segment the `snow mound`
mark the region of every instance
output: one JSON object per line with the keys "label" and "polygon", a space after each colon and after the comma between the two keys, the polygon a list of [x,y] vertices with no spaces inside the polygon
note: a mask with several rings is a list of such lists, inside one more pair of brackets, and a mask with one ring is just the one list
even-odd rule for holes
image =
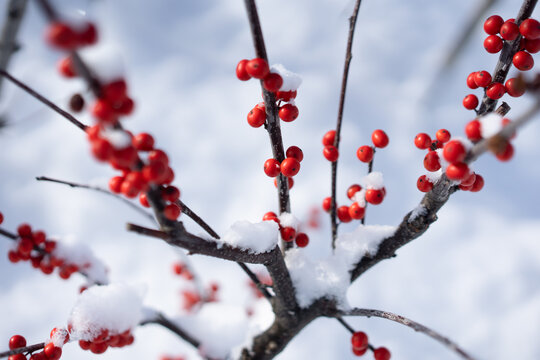
{"label": "snow mound", "polygon": [[273,73],[278,73],[282,77],[283,81],[280,91],[296,91],[301,84],[302,83],[302,79],[299,75],[288,70],[281,64],[276,64],[271,66],[270,71]]}
{"label": "snow mound", "polygon": [[226,244],[249,252],[254,254],[268,252],[272,250],[278,244],[278,224],[273,221],[264,221],[257,223],[253,223],[246,221],[237,221],[227,230],[221,239],[216,241],[222,244]]}

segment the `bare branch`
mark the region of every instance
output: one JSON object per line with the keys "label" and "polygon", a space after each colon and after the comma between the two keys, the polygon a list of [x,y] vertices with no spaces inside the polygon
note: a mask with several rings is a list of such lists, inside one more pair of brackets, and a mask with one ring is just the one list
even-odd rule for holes
{"label": "bare branch", "polygon": [[349,311],[339,311],[335,316],[352,316],[377,317],[387,319],[407,326],[418,332],[421,332],[446,346],[464,359],[470,360],[474,360],[474,358],[468,354],[454,342],[431,329],[419,323],[399,315],[389,312],[370,309],[354,309]]}
{"label": "bare branch", "polygon": [[35,351],[43,349],[45,347],[45,343],[39,343],[37,344],[36,344],[24,347],[16,348],[16,349],[0,353],[0,358],[8,357],[12,355],[28,353],[31,353]]}
{"label": "bare branch", "polygon": [[143,320],[139,325],[143,326],[149,324],[157,324],[162,326],[168,329],[196,348],[199,348],[200,342],[192,336],[179,326],[167,318],[166,319],[165,315],[159,312],[156,312],[155,317],[151,319]]}

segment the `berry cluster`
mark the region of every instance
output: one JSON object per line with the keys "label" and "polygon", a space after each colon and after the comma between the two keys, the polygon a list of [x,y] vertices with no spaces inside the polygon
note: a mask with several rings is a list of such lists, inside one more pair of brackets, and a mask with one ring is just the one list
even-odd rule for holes
{"label": "berry cluster", "polygon": [[46,31],[46,39],[49,44],[59,49],[68,51],[77,49],[86,46],[95,44],[98,40],[98,36],[96,28],[94,24],[90,22],[87,22],[83,24],[77,24],[76,27],[71,25],[66,22],[57,21],[50,23]]}
{"label": "berry cluster", "polygon": [[279,225],[279,229],[281,237],[285,242],[290,242],[294,241],[298,247],[305,247],[309,244],[309,239],[308,235],[302,232],[297,232],[297,229],[293,226],[282,226],[279,218],[276,213],[272,212],[267,212],[262,219],[264,221],[275,221]]}
{"label": "berry cluster", "polygon": [[[354,355],[359,356],[363,356],[367,351],[370,348],[367,334],[363,332],[359,331],[353,333],[351,339],[352,347],[352,351]],[[391,357],[391,353],[386,347],[381,347],[373,349],[374,360],[389,360]]]}
{"label": "berry cluster", "polygon": [[10,262],[15,263],[22,261],[31,261],[33,267],[40,270],[45,274],[50,275],[56,268],[60,269],[58,273],[61,278],[67,280],[74,273],[80,270],[78,265],[71,263],[66,259],[61,258],[54,255],[54,251],[57,243],[53,240],[47,240],[46,235],[44,231],[32,231],[30,224],[22,223],[17,230],[18,235],[16,248],[8,252],[8,258]]}
{"label": "berry cluster", "polygon": [[102,329],[100,333],[91,340],[79,340],[79,345],[81,349],[85,350],[89,350],[95,354],[101,354],[105,352],[109,347],[114,347],[118,348],[130,345],[134,342],[134,338],[129,329],[121,333],[113,333],[106,329]]}
{"label": "berry cluster", "polygon": [[300,163],[303,159],[303,152],[299,147],[295,146],[290,146],[286,152],[286,158],[280,163],[276,159],[272,158],[265,161],[263,169],[266,175],[270,177],[277,177],[281,173],[290,180],[299,172],[300,168]]}
{"label": "berry cluster", "polygon": [[[214,302],[218,301],[219,286],[216,282],[211,282],[207,288],[201,296],[200,291],[184,289],[180,292],[182,299],[182,306],[183,310],[190,312],[194,310],[197,305],[210,302]],[[195,282],[195,278],[193,274],[186,265],[180,262],[174,262],[172,269],[174,274],[180,276],[189,281]],[[197,288],[196,283],[193,287]]]}
{"label": "berry cluster", "polygon": [[[493,15],[486,20],[484,24],[484,29],[488,36],[484,42],[484,47],[488,53],[497,53],[502,50],[504,42],[520,41],[519,51],[513,54],[512,63],[519,71],[527,71],[533,68],[534,62],[532,54],[540,51],[540,24],[537,20],[529,18],[523,21],[519,26],[515,23],[515,19],[509,19],[505,21],[499,15]],[[520,97],[525,91],[525,85],[517,78],[512,78],[506,81],[504,85],[499,82],[493,82],[492,75],[488,72],[484,70],[470,73],[467,78],[467,86],[472,89],[484,88],[486,96],[493,100],[499,99],[506,93],[513,97]],[[479,103],[478,97],[472,93],[464,97],[463,104],[465,108],[471,110],[476,109]]]}
{"label": "berry cluster", "polygon": [[[466,124],[465,129],[465,133],[468,139],[474,143],[483,139],[483,127],[487,125],[493,133],[493,129],[499,130],[503,127],[511,123],[511,120],[507,118],[503,118],[495,115],[491,117],[483,117],[481,120],[475,119]],[[493,141],[491,145],[495,145],[492,149],[497,159],[501,161],[509,161],[513,156],[514,152],[514,148],[510,141],[499,139],[499,142],[495,144]],[[514,132],[512,138],[514,138],[516,134]]]}
{"label": "berry cluster", "polygon": [[[61,358],[62,352],[62,348],[50,342],[51,343],[46,344],[43,351],[34,353],[31,355],[29,359],[25,355],[21,353],[14,355],[9,356],[7,360],[57,360]],[[19,348],[26,347],[27,343],[25,338],[20,335],[15,335],[10,338],[9,343],[9,349],[14,350]]]}

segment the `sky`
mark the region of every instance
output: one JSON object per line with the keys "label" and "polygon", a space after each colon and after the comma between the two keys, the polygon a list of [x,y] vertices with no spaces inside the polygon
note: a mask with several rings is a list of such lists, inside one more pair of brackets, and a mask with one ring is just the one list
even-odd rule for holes
{"label": "sky", "polygon": [[[52,2],[66,13],[82,11],[99,25],[100,37],[98,52],[121,61],[137,110],[123,124],[133,132],[149,131],[170,156],[183,201],[222,234],[237,220],[259,221],[265,211],[277,211],[277,196],[272,182],[261,169],[271,150],[265,130],[252,128],[246,123],[246,114],[260,99],[260,86],[254,81],[238,82],[234,72],[238,60],[255,57],[243,1],[152,1],[57,0]],[[459,192],[453,195],[425,235],[397,251],[397,257],[380,263],[357,280],[347,293],[350,305],[385,310],[404,315],[448,336],[479,359],[540,359],[540,250],[539,165],[539,114],[515,138],[515,157],[503,164],[487,153],[474,164],[474,170],[484,176],[485,188],[479,193]],[[462,97],[471,92],[464,83],[469,72],[494,68],[498,56],[486,53],[482,45],[485,36],[479,24],[462,52],[447,71],[438,73],[439,65],[479,2],[452,0],[443,2],[382,0],[363,2],[359,12],[345,108],[338,172],[338,203],[346,204],[346,188],[366,175],[367,167],[356,159],[356,148],[369,143],[372,130],[383,129],[389,134],[390,146],[375,153],[374,169],[383,173],[387,195],[382,205],[368,207],[366,224],[396,225],[423,197],[414,184],[423,171],[424,152],[415,148],[412,140],[419,131],[433,134],[442,127],[459,137],[473,114],[461,106]],[[181,315],[179,290],[190,286],[170,272],[171,264],[183,255],[160,241],[125,232],[125,222],[152,226],[145,218],[117,200],[92,192],[34,180],[39,175],[103,186],[115,172],[92,159],[83,132],[17,88],[4,82],[0,99],[0,111],[11,124],[0,132],[0,210],[6,218],[2,228],[13,230],[24,221],[60,238],[74,238],[87,244],[108,267],[111,281],[130,283],[145,290],[144,303],[173,316]],[[296,102],[301,114],[293,123],[281,123],[285,146],[298,145],[306,156],[291,192],[291,212],[303,222],[330,192],[330,165],[322,156],[321,136],[335,126],[349,17],[354,3],[348,0],[309,1],[261,0],[258,5],[270,63],[280,63],[303,77]],[[38,273],[26,263],[13,265],[0,255],[0,340],[19,332],[31,342],[42,342],[54,326],[64,326],[84,279],[76,275],[68,281]],[[61,54],[42,41],[46,23],[34,2],[30,2],[20,32],[21,50],[14,55],[8,71],[64,108],[71,94],[85,90],[82,81],[61,79],[55,68]],[[209,309],[208,331],[230,331],[224,325],[240,310],[253,303],[245,275],[233,264],[199,255],[188,258],[203,283],[218,281],[223,310]],[[389,347],[395,359],[459,359],[455,354],[433,340],[406,327],[383,319],[348,318],[356,330],[365,331],[374,345]],[[348,332],[333,319],[318,319],[303,330],[276,359],[353,359]],[[136,328],[133,346],[106,351],[102,359],[157,358],[162,354],[197,356],[196,351],[160,326]],[[304,251],[317,260],[330,252],[329,218],[320,214],[320,228],[307,230],[312,242]],[[518,3],[499,0],[486,15],[499,14],[506,19],[517,15]],[[517,117],[532,105],[531,97],[505,98],[512,109],[508,117]],[[91,359],[96,356],[82,351],[75,343],[64,346],[64,358]],[[203,231],[187,218],[186,228],[196,234]],[[1,240],[0,254],[8,254],[9,240]],[[352,231],[357,224],[341,225],[340,232]],[[93,120],[83,113],[77,117],[86,124]],[[6,16],[3,3],[0,18]]]}

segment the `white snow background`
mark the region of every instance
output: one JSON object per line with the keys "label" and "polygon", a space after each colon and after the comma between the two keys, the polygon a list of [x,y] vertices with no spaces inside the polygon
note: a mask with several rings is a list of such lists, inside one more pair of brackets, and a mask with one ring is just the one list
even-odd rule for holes
{"label": "white snow background", "polygon": [[[278,210],[274,184],[262,171],[263,162],[272,155],[266,132],[247,125],[246,114],[261,99],[258,81],[238,82],[234,72],[238,60],[255,56],[242,1],[118,1],[58,0],[53,2],[70,12],[81,8],[98,21],[102,42],[122,55],[130,91],[136,101],[136,112],[124,122],[131,131],[149,131],[170,156],[183,200],[222,234],[238,219],[257,223],[265,212]],[[540,221],[539,116],[515,138],[515,159],[503,164],[486,154],[474,166],[487,182],[481,193],[456,193],[425,235],[398,251],[396,258],[384,261],[363,275],[347,293],[350,305],[392,311],[422,323],[448,336],[480,359],[540,359]],[[345,189],[365,176],[366,166],[355,159],[358,146],[370,143],[370,133],[378,127],[388,131],[390,146],[376,153],[374,170],[383,172],[387,196],[381,205],[367,207],[367,224],[397,225],[407,212],[415,208],[423,195],[416,189],[416,179],[425,172],[421,163],[425,154],[412,145],[415,134],[446,128],[455,136],[463,136],[463,127],[474,115],[461,106],[462,97],[471,92],[465,85],[466,76],[474,70],[493,70],[498,56],[485,53],[482,43],[485,36],[480,25],[456,62],[426,95],[425,91],[443,57],[478,4],[468,1],[362,1],[356,30],[340,151],[338,203],[347,204]],[[20,222],[28,222],[50,234],[71,234],[83,241],[108,265],[110,281],[146,285],[145,304],[173,315],[180,313],[178,290],[185,284],[171,273],[170,266],[177,258],[176,251],[160,241],[125,232],[126,221],[150,226],[150,222],[117,200],[92,192],[33,180],[41,175],[79,182],[105,185],[113,170],[92,160],[84,133],[5,80],[0,99],[0,109],[11,122],[0,134],[0,210],[7,218],[2,226],[13,231]],[[270,62],[279,63],[303,77],[296,102],[301,114],[294,123],[281,123],[285,146],[299,145],[306,155],[291,194],[292,213],[303,222],[330,192],[330,165],[322,156],[321,136],[335,126],[348,23],[354,1],[262,0],[258,4]],[[6,258],[11,242],[0,240],[0,343],[6,351],[10,335],[23,334],[30,343],[42,342],[54,326],[65,326],[84,279],[75,274],[69,281],[39,273],[27,263],[12,265]],[[56,73],[56,62],[62,55],[43,43],[45,20],[31,1],[18,38],[23,48],[12,58],[9,71],[65,108],[70,95],[84,87],[79,80],[65,80]],[[203,283],[214,280],[221,285],[222,313],[213,306],[206,313],[207,324],[197,326],[197,332],[207,329],[217,343],[226,324],[240,324],[243,330],[249,327],[229,307],[250,303],[246,277],[235,264],[196,255],[190,258]],[[374,346],[388,346],[396,360],[459,358],[434,340],[388,320],[359,318],[348,320],[356,328],[367,332]],[[312,323],[276,358],[281,359],[353,359],[349,333],[335,320],[321,319]],[[158,359],[160,354],[185,355],[197,360],[196,351],[162,327],[150,325],[134,330],[135,344],[100,355],[102,359]],[[320,231],[308,230],[311,245],[302,250],[317,260],[327,257],[329,248],[329,223],[324,215]],[[517,15],[519,2],[499,1],[490,12],[509,18]],[[75,343],[64,346],[64,359],[96,359],[95,355],[81,350]],[[532,99],[526,98],[504,98],[512,108],[510,118],[526,110]],[[194,234],[202,231],[187,218],[184,223]],[[339,231],[352,231],[355,225],[343,225]],[[6,15],[3,1],[0,17]],[[90,123],[88,115],[79,120]]]}

